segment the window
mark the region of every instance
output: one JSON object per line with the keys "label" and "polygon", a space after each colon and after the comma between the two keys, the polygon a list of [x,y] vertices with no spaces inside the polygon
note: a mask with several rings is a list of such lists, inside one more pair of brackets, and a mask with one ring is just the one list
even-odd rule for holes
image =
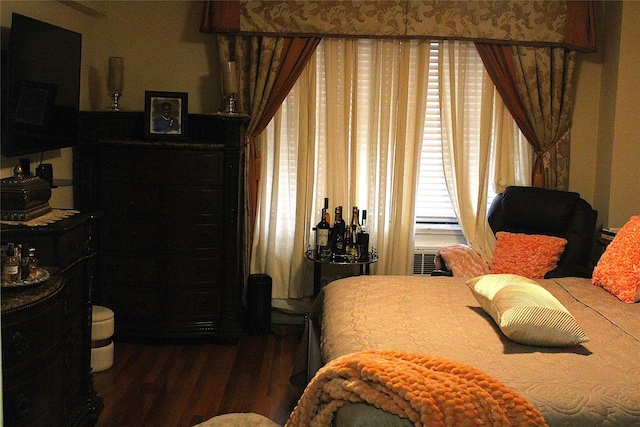
{"label": "window", "polygon": [[[432,42],[429,51],[428,87],[425,124],[423,131],[423,143],[421,151],[415,218],[417,223],[458,223],[447,190],[443,168],[439,91],[438,60],[438,42]],[[369,101],[371,94],[382,89],[384,72],[380,73],[380,67],[391,69],[390,65],[375,60],[375,49],[385,49],[373,40],[361,39],[357,41],[357,58],[349,52],[344,52],[344,67],[355,67],[353,80],[344,84],[352,84],[353,92],[358,94],[358,99],[350,100],[357,107],[350,110],[354,116],[350,121],[358,125],[354,133],[357,146],[358,164],[365,164],[375,156],[368,147],[368,139],[370,128],[376,124],[371,122],[372,115]],[[318,100],[316,113],[319,118],[327,115],[326,84],[333,84],[331,77],[333,70],[325,70],[324,63],[325,44],[323,40],[318,47],[311,64],[315,65],[315,92]],[[295,116],[295,104],[300,101],[300,81],[294,87],[282,106],[282,125],[287,121],[285,126],[289,141],[297,141],[298,125]],[[332,154],[327,149],[315,148],[316,168],[323,169],[331,159]],[[316,136],[322,140],[331,138],[331,131],[321,119],[315,123]],[[418,42],[412,41],[406,45],[410,51],[411,71],[418,67]],[[480,78],[485,70],[480,56],[476,54],[474,58],[474,75],[468,78]],[[355,168],[354,175],[346,179],[367,180],[365,168]],[[317,182],[318,197],[324,197],[325,191],[324,182]],[[418,73],[412,71],[409,76],[409,81],[415,83]],[[489,205],[495,195],[490,188],[488,198]],[[340,105],[331,105],[332,110],[344,111]],[[289,161],[294,171],[295,156],[291,156]],[[295,182],[295,172],[290,181]],[[282,147],[280,153],[288,153]]]}
{"label": "window", "polygon": [[[315,245],[314,227],[320,217],[325,197],[329,198],[329,208],[342,206],[347,222],[353,205],[367,212],[367,222],[370,229],[370,245],[381,254],[394,254],[380,257],[374,269],[382,274],[408,274],[412,269],[418,229],[449,230],[458,227],[444,181],[444,165],[441,138],[451,146],[455,162],[451,169],[458,180],[455,191],[461,195],[455,200],[463,210],[460,221],[470,237],[488,231],[474,228],[478,194],[486,191],[479,173],[485,171],[475,150],[494,150],[505,160],[495,161],[502,169],[494,173],[493,182],[501,186],[513,181],[514,159],[529,160],[512,142],[512,120],[499,100],[473,44],[469,42],[438,42],[433,44],[426,40],[330,38],[324,39],[266,130],[257,136],[261,175],[250,271],[267,273],[281,286],[274,294],[276,299],[304,295],[305,260],[304,250]],[[435,223],[426,226],[415,222],[417,212],[419,221]],[[494,139],[491,134],[494,123],[498,124]],[[455,135],[447,135],[448,129],[455,129]],[[439,102],[439,93],[448,98]],[[449,72],[458,77],[449,80]],[[440,125],[440,116],[446,121]]]}

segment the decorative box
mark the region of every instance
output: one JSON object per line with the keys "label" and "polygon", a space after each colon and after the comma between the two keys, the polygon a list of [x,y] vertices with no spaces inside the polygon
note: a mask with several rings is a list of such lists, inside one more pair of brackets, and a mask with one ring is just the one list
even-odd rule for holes
{"label": "decorative box", "polygon": [[23,175],[22,170],[20,166],[15,166],[13,177],[3,178],[0,182],[0,216],[2,220],[15,221],[27,221],[45,214],[52,210],[48,202],[51,197],[51,190],[48,182],[38,177]]}

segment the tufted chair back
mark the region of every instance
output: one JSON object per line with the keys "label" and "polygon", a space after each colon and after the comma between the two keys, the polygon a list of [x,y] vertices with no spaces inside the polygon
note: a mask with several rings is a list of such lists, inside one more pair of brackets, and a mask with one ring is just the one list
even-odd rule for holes
{"label": "tufted chair back", "polygon": [[578,193],[530,187],[510,186],[495,198],[489,210],[487,219],[494,233],[504,231],[515,233],[538,234],[561,237],[567,240],[567,244],[556,268],[545,275],[546,278],[571,276],[584,277],[591,277],[592,269],[591,260],[597,216],[597,212]]}

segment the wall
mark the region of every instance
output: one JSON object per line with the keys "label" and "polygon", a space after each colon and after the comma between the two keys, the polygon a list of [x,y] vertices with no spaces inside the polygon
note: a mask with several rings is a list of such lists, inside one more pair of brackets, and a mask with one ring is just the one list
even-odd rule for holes
{"label": "wall", "polygon": [[102,30],[98,35],[95,47],[100,54],[95,60],[89,71],[91,78],[91,89],[90,110],[98,110],[109,104],[106,92],[107,62],[109,56],[121,56],[125,58],[125,86],[122,101],[126,110],[143,111],[145,90],[185,92],[189,93],[189,111],[193,113],[215,112],[220,109],[219,74],[215,72],[217,51],[214,46],[214,36],[198,32],[202,1],[168,1],[160,2],[138,1],[108,2],[108,14],[101,23]]}
{"label": "wall", "polygon": [[599,211],[599,223],[605,226],[620,227],[633,215],[640,215],[640,193],[637,189],[640,185],[640,135],[637,130],[640,119],[640,83],[636,77],[640,67],[640,48],[636,42],[640,37],[640,30],[636,23],[640,21],[640,3],[632,1],[618,2],[600,2],[604,9],[598,24],[601,31],[597,34],[604,39],[599,43],[603,48],[600,54],[601,62],[591,62],[587,57],[581,64],[572,133],[572,145],[570,189],[580,192]]}
{"label": "wall", "polygon": [[[81,75],[81,109],[91,111],[107,109],[110,103],[106,88],[108,56],[121,56],[125,58],[124,92],[121,101],[122,108],[129,111],[144,111],[145,90],[186,92],[189,96],[189,113],[210,113],[221,109],[220,81],[213,36],[199,33],[198,29],[202,1],[63,1],[5,1],[1,2],[2,47],[6,49],[11,25],[11,13],[15,12],[78,32],[83,35],[83,45]],[[71,179],[73,163],[71,148],[45,152],[43,162],[53,164],[55,178]],[[73,208],[72,187],[54,189],[50,205],[59,208]],[[10,176],[19,159],[1,156],[1,177]],[[40,161],[40,153],[29,155],[33,171]]]}
{"label": "wall", "polygon": [[[64,1],[3,1],[1,5],[2,41],[4,45],[13,11],[81,32],[84,36],[82,78],[81,108],[87,110],[102,110],[110,103],[105,89],[108,56],[123,56],[125,60],[125,86],[122,105],[125,110],[143,111],[145,90],[180,91],[189,93],[189,111],[195,113],[215,112],[220,108],[221,102],[214,36],[201,34],[197,31],[202,3],[198,1]],[[632,214],[640,214],[640,194],[637,190],[639,182],[640,144],[637,130],[640,116],[637,71],[640,67],[638,60],[638,27],[634,22],[640,22],[640,2],[627,1],[597,3],[605,6],[599,34],[604,34],[603,53],[596,55],[581,55],[578,74],[576,104],[573,121],[571,161],[570,190],[577,191],[599,211],[601,224],[619,228]],[[54,164],[54,173],[57,178],[71,178],[72,159],[70,148],[45,153],[45,161]],[[72,207],[71,189],[55,189],[52,205],[58,207]],[[2,158],[2,177],[9,176],[18,159]],[[39,155],[33,155],[32,162],[39,161]]]}
{"label": "wall", "polygon": [[615,95],[615,103],[609,108],[613,108],[613,120],[609,122],[612,138],[599,141],[600,144],[611,145],[611,166],[608,190],[609,203],[607,207],[608,225],[619,228],[626,223],[632,215],[640,215],[640,81],[637,76],[640,69],[640,25],[640,2],[626,1],[618,5],[622,7],[622,14],[620,18],[620,33],[618,51],[619,57],[617,70],[607,69],[603,76],[602,81],[613,80],[618,84],[612,90]]}

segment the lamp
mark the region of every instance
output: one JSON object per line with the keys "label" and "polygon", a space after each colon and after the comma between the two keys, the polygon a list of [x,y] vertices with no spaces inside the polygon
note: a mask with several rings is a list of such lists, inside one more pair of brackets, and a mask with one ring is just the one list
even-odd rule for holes
{"label": "lamp", "polygon": [[123,85],[124,58],[120,57],[109,57],[108,76],[108,92],[113,101],[110,110],[115,111],[120,111],[119,99],[122,95]]}
{"label": "lamp", "polygon": [[236,110],[236,96],[238,88],[236,69],[236,65],[235,61],[228,61],[223,64],[221,72],[222,74],[223,91],[226,99],[224,113],[229,114],[239,114]]}

